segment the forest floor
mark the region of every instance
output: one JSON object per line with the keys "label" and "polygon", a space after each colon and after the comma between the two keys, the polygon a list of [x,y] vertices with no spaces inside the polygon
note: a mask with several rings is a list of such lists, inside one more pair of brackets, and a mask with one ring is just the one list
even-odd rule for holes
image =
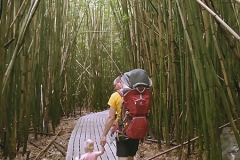
{"label": "forest floor", "polygon": [[[28,152],[23,155],[21,151],[17,152],[16,160],[33,160],[37,159],[46,160],[65,160],[68,144],[71,134],[75,126],[75,125],[80,117],[80,114],[77,114],[77,115],[69,117],[62,117],[60,124],[56,129],[55,134],[43,135],[38,137],[38,140],[34,139],[34,135],[35,134],[31,133],[29,135],[27,150]],[[136,156],[138,160],[145,160],[156,155],[169,149],[163,144],[161,149],[159,149],[157,143],[148,141],[144,141],[144,143],[140,144],[139,149]],[[177,150],[173,150],[171,151],[166,153],[162,155],[155,158],[153,159],[156,160],[178,160],[178,152]],[[194,155],[194,154],[188,158],[186,158],[185,151],[184,151],[181,159],[187,159],[192,160],[196,159]],[[0,155],[0,159],[4,159],[1,156],[1,152]]]}

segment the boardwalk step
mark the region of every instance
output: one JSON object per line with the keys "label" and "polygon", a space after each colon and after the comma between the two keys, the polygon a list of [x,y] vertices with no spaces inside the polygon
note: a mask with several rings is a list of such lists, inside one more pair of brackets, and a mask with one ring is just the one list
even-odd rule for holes
{"label": "boardwalk step", "polygon": [[[72,132],[71,136],[69,140],[67,152],[66,156],[66,160],[78,160],[81,155],[85,153],[84,150],[84,141],[89,138],[95,141],[95,150],[99,150],[100,148],[100,137],[103,131],[106,118],[108,114],[108,111],[104,111],[102,112],[92,113],[82,117],[80,117]],[[111,144],[110,143],[110,137],[108,134],[107,139],[107,143],[105,146],[105,153],[97,159],[106,160],[115,160],[117,159],[116,154],[116,146],[115,142]]]}

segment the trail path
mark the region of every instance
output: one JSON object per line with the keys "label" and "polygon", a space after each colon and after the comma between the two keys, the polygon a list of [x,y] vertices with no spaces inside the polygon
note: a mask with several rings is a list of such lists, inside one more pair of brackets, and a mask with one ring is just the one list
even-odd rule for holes
{"label": "trail path", "polygon": [[[95,150],[99,150],[100,148],[100,137],[103,131],[106,118],[108,114],[108,111],[104,111],[102,112],[92,113],[84,116],[80,118],[79,119],[73,131],[69,140],[66,158],[66,160],[74,160],[78,160],[81,155],[85,153],[84,148],[84,141],[89,138],[95,141]],[[114,142],[110,144],[110,137],[108,134],[107,139],[107,143],[105,146],[105,153],[97,159],[106,160],[115,160],[117,159],[116,154],[116,145],[114,140]]]}

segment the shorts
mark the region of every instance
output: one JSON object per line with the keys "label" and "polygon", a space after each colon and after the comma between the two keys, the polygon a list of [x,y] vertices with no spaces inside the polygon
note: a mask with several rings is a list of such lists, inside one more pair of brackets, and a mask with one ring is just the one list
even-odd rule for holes
{"label": "shorts", "polygon": [[130,139],[130,138],[126,140],[119,140],[121,141],[116,140],[116,151],[117,153],[115,154],[119,157],[129,157],[127,156],[133,157],[135,156],[138,149],[139,143],[139,139]]}

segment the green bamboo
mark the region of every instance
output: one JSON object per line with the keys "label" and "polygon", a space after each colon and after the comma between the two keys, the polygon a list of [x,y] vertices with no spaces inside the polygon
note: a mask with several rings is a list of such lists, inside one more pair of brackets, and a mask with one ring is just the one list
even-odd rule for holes
{"label": "green bamboo", "polygon": [[[7,49],[6,42],[8,42],[7,45],[8,45],[11,43],[7,41],[7,36],[6,34],[4,35],[1,34],[0,39],[0,54],[0,85],[2,89],[2,84],[5,70],[6,68],[5,63],[6,65],[6,55]],[[4,144],[6,144],[6,106],[6,100],[7,96],[1,96],[0,103],[0,132],[1,142]],[[8,32],[9,27],[8,29],[7,25],[9,24],[10,19],[4,14],[8,8],[6,7],[2,7],[1,9],[1,13],[0,32],[3,33]],[[4,1],[0,3],[3,6],[7,6],[7,1]]]}
{"label": "green bamboo", "polygon": [[[176,71],[177,61],[176,59],[177,55],[175,55],[174,47],[175,47],[173,32],[173,25],[172,27],[173,22],[173,18],[171,13],[172,9],[172,5],[171,1],[169,1],[168,10],[170,14],[169,13],[168,27],[169,33],[168,38],[169,52],[170,56],[169,54],[170,61],[169,62],[171,70],[170,72],[171,76],[170,78],[171,88],[171,94],[173,99],[174,113],[175,127],[176,135],[180,135],[180,125],[179,120],[180,112],[178,96],[177,80],[177,78],[178,80]],[[176,140],[179,144],[180,141],[180,137],[178,136],[176,136]]]}
{"label": "green bamboo", "polygon": [[[200,65],[196,64],[197,60],[195,57],[194,53],[193,52],[192,43],[191,43],[189,35],[187,30],[185,26],[184,18],[183,18],[180,6],[178,0],[176,0],[176,1],[178,8],[179,13],[182,21],[182,24],[184,28],[188,44],[189,49],[191,54],[191,57],[193,61],[193,65],[195,70],[196,78],[197,76],[198,87],[201,88],[200,84],[200,75],[204,76],[203,75],[203,73],[202,75],[200,71],[199,73],[198,67],[200,67]],[[206,153],[206,157],[209,158],[209,155],[210,157],[208,150],[209,152],[209,146],[207,130],[206,125],[205,119],[206,119],[205,115],[205,111],[202,110],[201,113],[203,123],[204,137],[205,141],[206,139],[205,145]],[[203,100],[203,94],[201,89],[199,90],[200,100],[200,101]],[[198,106],[202,109],[204,108],[203,105]]]}
{"label": "green bamboo", "polygon": [[9,79],[10,73],[14,64],[14,62],[16,58],[18,52],[24,36],[26,32],[27,27],[28,27],[35,12],[40,1],[38,0],[34,2],[28,10],[27,16],[24,17],[24,20],[25,22],[21,27],[19,34],[19,38],[17,40],[16,46],[14,51],[13,54],[12,58],[7,69],[5,73],[5,75],[3,79],[3,85],[1,93],[2,96],[4,94],[5,88],[7,84]]}
{"label": "green bamboo", "polygon": [[55,127],[59,124],[61,115],[70,116],[75,114],[75,110],[87,109],[94,111],[108,109],[107,100],[113,91],[112,80],[121,73],[136,68],[143,68],[149,73],[153,81],[150,121],[154,136],[159,142],[161,148],[161,141],[166,141],[167,147],[174,139],[179,145],[195,137],[199,137],[196,143],[192,142],[187,145],[187,155],[183,153],[185,146],[181,147],[178,155],[180,159],[190,155],[193,151],[197,150],[199,159],[221,159],[220,134],[219,126],[229,121],[239,144],[240,140],[238,133],[239,121],[234,122],[239,116],[239,86],[239,42],[237,33],[239,32],[239,2],[230,0],[220,1],[189,1],[131,0],[101,1],[80,0],[66,1],[24,1],[2,2],[0,28],[2,34],[0,38],[0,83],[1,87],[0,114],[0,141],[5,144],[4,155],[13,158],[16,153],[16,149],[26,151],[28,131],[30,127],[34,128],[36,140],[39,132],[55,132]]}

